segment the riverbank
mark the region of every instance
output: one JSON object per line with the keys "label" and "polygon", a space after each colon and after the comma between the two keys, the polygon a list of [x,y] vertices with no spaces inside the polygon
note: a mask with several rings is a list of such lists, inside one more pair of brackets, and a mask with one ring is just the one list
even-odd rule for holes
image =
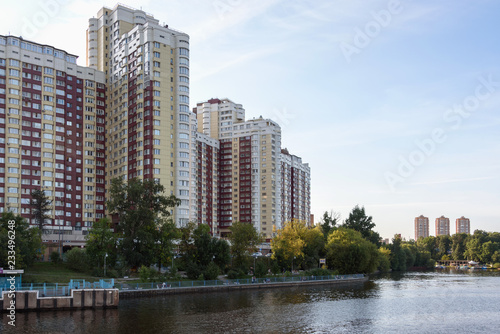
{"label": "riverbank", "polygon": [[337,276],[340,278],[324,279],[316,279],[316,277],[307,278],[305,277],[295,281],[261,281],[254,283],[244,283],[232,281],[223,282],[219,285],[182,287],[172,287],[170,284],[163,288],[161,285],[156,288],[146,289],[143,288],[122,290],[119,291],[120,299],[151,297],[163,295],[183,294],[196,293],[225,292],[238,290],[257,289],[288,288],[293,287],[317,285],[359,284],[368,281],[368,276],[360,275],[349,275]]}

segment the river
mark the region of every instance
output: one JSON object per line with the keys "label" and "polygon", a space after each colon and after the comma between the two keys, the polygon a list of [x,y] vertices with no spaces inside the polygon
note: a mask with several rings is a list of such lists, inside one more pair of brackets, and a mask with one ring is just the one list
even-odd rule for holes
{"label": "river", "polygon": [[73,333],[222,333],[496,333],[500,332],[500,272],[437,272],[412,272],[373,276],[368,282],[344,286],[323,286],[241,291],[226,293],[219,292],[203,294],[193,294],[122,300],[118,309],[110,310],[100,310],[17,313],[16,328],[7,325],[7,318],[3,314],[0,333]]}

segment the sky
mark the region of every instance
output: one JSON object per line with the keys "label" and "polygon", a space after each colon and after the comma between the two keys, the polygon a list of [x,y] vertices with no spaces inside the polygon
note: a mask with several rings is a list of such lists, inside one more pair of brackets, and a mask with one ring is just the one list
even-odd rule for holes
{"label": "sky", "polygon": [[[382,237],[391,238],[397,233],[407,239],[414,238],[414,218],[422,214],[430,219],[430,233],[434,236],[435,218],[443,215],[450,218],[452,234],[455,230],[455,219],[464,216],[471,219],[471,230],[500,231],[500,22],[498,18],[500,2],[492,0],[397,1],[321,0],[147,0],[125,2],[129,6],[142,9],[170,27],[190,34],[191,82],[191,105],[216,97],[226,97],[244,106],[248,119],[261,116],[274,119],[282,127],[282,146],[311,165],[311,203],[315,221],[319,221],[324,212],[334,210],[345,220],[355,205],[364,206]],[[6,4],[9,14],[0,21],[0,34],[22,36],[26,39],[54,46],[80,56],[78,63],[85,66],[85,34],[89,18],[95,16],[102,6],[114,7],[116,2],[104,0],[23,0]]]}

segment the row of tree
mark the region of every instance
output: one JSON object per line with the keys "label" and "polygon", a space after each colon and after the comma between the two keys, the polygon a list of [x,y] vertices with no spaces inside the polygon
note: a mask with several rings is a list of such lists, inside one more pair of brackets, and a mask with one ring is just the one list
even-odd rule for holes
{"label": "row of tree", "polygon": [[[107,210],[114,216],[113,223],[106,219],[96,222],[89,232],[85,250],[75,249],[68,255],[75,268],[100,270],[106,261],[110,274],[114,274],[113,270],[125,270],[129,268],[177,266],[186,271],[190,278],[212,278],[220,273],[231,270],[242,273],[271,270],[276,273],[285,270],[318,268],[321,259],[326,259],[325,268],[337,270],[341,273],[368,273],[378,270],[405,270],[413,266],[432,267],[435,260],[451,258],[456,259],[470,259],[483,262],[500,262],[500,234],[477,231],[472,235],[460,234],[427,238],[407,242],[395,237],[390,245],[381,245],[381,240],[371,216],[366,215],[364,207],[355,206],[344,223],[340,221],[340,214],[333,212],[325,212],[321,224],[311,228],[301,221],[295,220],[285,223],[282,229],[273,231],[274,237],[271,242],[272,260],[256,261],[251,256],[263,239],[250,224],[236,222],[232,224],[229,241],[212,237],[208,226],[193,223],[177,228],[170,217],[172,208],[181,203],[175,196],[164,196],[164,187],[156,181],[132,179],[125,182],[120,178],[111,180]],[[29,229],[26,222],[10,213],[3,214],[0,228],[0,240],[4,245],[8,220],[15,219],[19,237],[19,264],[28,265],[34,261],[42,248],[40,235],[49,202],[42,191],[34,191],[32,201],[33,215],[39,222],[39,229]],[[6,259],[7,253],[4,248],[0,252],[0,260]],[[177,253],[179,257],[174,266],[174,257]],[[253,263],[260,268],[251,268]]]}

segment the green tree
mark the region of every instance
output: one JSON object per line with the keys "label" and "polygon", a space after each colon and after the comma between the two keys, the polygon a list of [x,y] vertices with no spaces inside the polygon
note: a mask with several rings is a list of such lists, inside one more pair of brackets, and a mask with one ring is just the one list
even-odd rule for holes
{"label": "green tree", "polygon": [[115,233],[113,232],[110,221],[106,218],[103,218],[96,222],[95,222],[86,237],[86,251],[89,262],[99,269],[104,269],[104,258],[107,253],[106,264],[107,267],[112,266],[115,264],[117,257],[117,238]]}
{"label": "green tree", "polygon": [[303,254],[304,252],[304,261],[303,263],[304,269],[316,268],[319,264],[319,259],[326,255],[325,248],[326,243],[320,226],[317,226],[313,228],[306,228],[301,236],[304,241]]}
{"label": "green tree", "polygon": [[[8,256],[15,256],[15,269],[24,269],[30,266],[41,256],[43,247],[41,237],[38,228],[30,228],[28,222],[20,216],[9,212],[5,212],[1,214],[0,223],[0,246],[0,264],[3,264],[4,268],[8,268],[9,262],[7,262],[13,259]],[[9,244],[9,239],[15,242]]]}
{"label": "green tree", "polygon": [[467,241],[468,235],[464,233],[458,233],[460,234],[455,234],[451,237],[452,241],[451,250],[452,248],[452,256],[453,260],[464,260],[465,258],[466,243]]}
{"label": "green tree", "polygon": [[159,222],[159,226],[157,228],[157,234],[155,246],[155,256],[159,269],[162,265],[165,266],[171,265],[172,261],[174,257],[174,249],[175,247],[174,240],[178,239],[180,235],[180,231],[176,228],[175,224],[172,219],[166,219]]}
{"label": "green tree", "polygon": [[152,179],[147,179],[142,181],[136,178],[127,180],[125,184],[121,178],[116,178],[111,180],[111,184],[109,192],[111,198],[107,203],[107,207],[110,213],[117,216],[119,222],[117,228],[121,238],[120,249],[128,265],[132,266],[149,265],[155,261],[157,254],[155,246],[158,240],[158,228],[161,222],[169,217],[171,208],[180,204],[180,200],[173,195],[167,196],[163,195],[165,187]]}
{"label": "green tree", "polygon": [[379,258],[379,262],[378,269],[381,272],[388,272],[391,268],[391,264],[390,260],[391,256],[391,253],[390,249],[386,248],[379,248],[378,254]]}
{"label": "green tree", "polygon": [[95,265],[93,262],[89,261],[88,255],[86,249],[83,249],[76,247],[66,253],[66,265],[70,268],[77,271],[84,272],[89,269],[91,265]]}
{"label": "green tree", "polygon": [[328,235],[331,230],[336,228],[338,222],[339,224],[340,220],[340,216],[341,217],[340,213],[339,213],[332,210],[330,212],[326,211],[325,211],[321,220],[320,225],[322,229],[322,231],[326,239]]}
{"label": "green tree", "polygon": [[380,235],[372,230],[375,226],[375,223],[372,222],[372,216],[367,216],[364,207],[360,208],[357,204],[350,213],[348,218],[344,221],[343,227],[352,229],[357,231],[361,233],[364,238],[370,241],[378,246],[380,245]]}
{"label": "green tree", "polygon": [[33,219],[37,222],[38,228],[39,233],[42,235],[43,227],[46,223],[46,220],[50,219],[50,215],[46,213],[51,211],[51,207],[52,201],[50,201],[46,195],[44,190],[36,189],[31,192],[31,198],[30,202],[31,210],[31,215]]}
{"label": "green tree", "polygon": [[341,274],[368,273],[374,272],[377,268],[379,263],[379,253],[375,245],[363,238],[361,233],[352,229],[343,227],[334,231],[329,235],[326,247],[327,251],[327,262],[329,267],[338,270]]}
{"label": "green tree", "polygon": [[441,259],[444,255],[448,255],[448,251],[451,250],[452,242],[452,238],[448,235],[440,235],[436,237],[437,241],[437,245],[438,251],[436,255],[436,259]]}
{"label": "green tree", "polygon": [[245,254],[249,252],[254,252],[257,250],[257,246],[261,243],[263,239],[262,237],[251,224],[247,223],[239,222],[234,222],[230,228],[231,232],[229,239],[231,243],[231,252],[233,256],[235,265],[242,265],[244,261]]}
{"label": "green tree", "polygon": [[406,270],[406,253],[403,249],[402,244],[402,240],[400,236],[396,234],[392,240],[392,242],[390,248],[391,254],[390,252],[391,258],[391,267],[393,271],[402,271]]}

